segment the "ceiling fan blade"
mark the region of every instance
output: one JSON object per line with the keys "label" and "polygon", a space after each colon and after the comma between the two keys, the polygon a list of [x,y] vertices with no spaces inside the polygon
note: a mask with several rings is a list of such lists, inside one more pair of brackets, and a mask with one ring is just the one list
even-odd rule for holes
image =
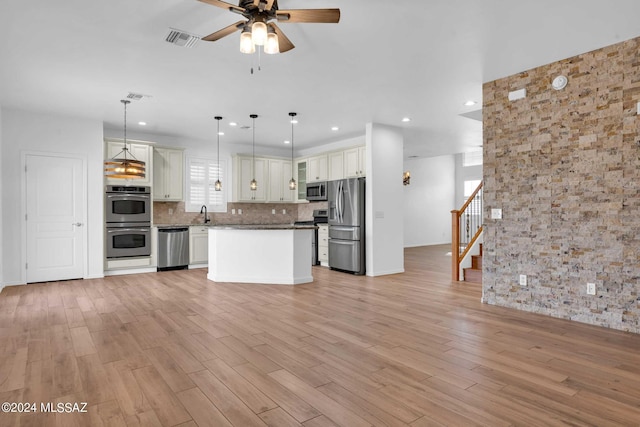
{"label": "ceiling fan blade", "polygon": [[215,41],[233,33],[238,30],[242,28],[246,25],[246,21],[239,21],[207,36],[202,38],[202,40],[207,41]]}
{"label": "ceiling fan blade", "polygon": [[199,1],[218,7],[237,13],[242,14],[246,12],[246,9],[223,1],[217,0],[199,0]]}
{"label": "ceiling fan blade", "polygon": [[276,14],[278,21],[283,22],[293,22],[316,23],[338,23],[340,19],[340,9],[299,9],[295,10],[278,10]]}
{"label": "ceiling fan blade", "polygon": [[280,53],[287,52],[295,47],[291,41],[287,37],[280,29],[276,24],[271,22],[272,23],[268,23],[268,26],[273,29],[276,34],[278,38],[279,49]]}

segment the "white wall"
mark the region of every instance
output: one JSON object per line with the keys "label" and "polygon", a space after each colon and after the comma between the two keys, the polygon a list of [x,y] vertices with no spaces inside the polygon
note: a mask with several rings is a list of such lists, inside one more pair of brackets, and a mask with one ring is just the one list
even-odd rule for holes
{"label": "white wall", "polygon": [[400,128],[372,123],[368,123],[366,127],[366,169],[367,173],[366,184],[366,275],[375,276],[404,272],[403,217],[403,186],[402,182],[403,162],[403,136]]}
{"label": "white wall", "polygon": [[440,244],[447,244],[451,242],[451,210],[455,209],[455,155],[405,160],[404,165],[404,171],[410,171],[411,175],[410,185],[404,186],[404,247],[410,247]]}
{"label": "white wall", "polygon": [[104,218],[103,209],[103,139],[102,122],[94,119],[84,119],[4,108],[2,112],[2,137],[0,141],[2,155],[0,168],[2,191],[2,250],[3,284],[8,285],[25,283],[24,236],[24,222],[21,216],[21,207],[25,203],[21,187],[24,174],[21,169],[23,152],[29,152],[68,154],[85,157],[87,170],[87,246],[88,261],[85,270],[88,278],[103,276],[103,261],[104,251],[103,224]]}

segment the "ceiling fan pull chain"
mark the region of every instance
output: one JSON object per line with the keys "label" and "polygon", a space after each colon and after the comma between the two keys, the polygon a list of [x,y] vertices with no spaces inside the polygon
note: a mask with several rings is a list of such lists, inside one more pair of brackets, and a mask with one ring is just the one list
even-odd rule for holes
{"label": "ceiling fan pull chain", "polygon": [[261,56],[262,46],[258,46],[258,71],[261,71]]}

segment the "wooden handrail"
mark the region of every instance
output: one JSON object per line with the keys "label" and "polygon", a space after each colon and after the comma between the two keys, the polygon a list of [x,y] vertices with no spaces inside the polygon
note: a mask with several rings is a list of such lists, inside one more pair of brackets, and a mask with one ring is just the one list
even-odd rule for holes
{"label": "wooden handrail", "polygon": [[[477,197],[483,186],[482,181],[464,204],[460,210],[451,210],[452,218],[452,281],[460,281],[460,264],[482,232],[483,228],[481,222],[471,236],[469,235],[471,230],[469,230],[470,215],[467,213],[467,239],[463,242],[461,238],[461,221],[470,205]],[[482,215],[482,198],[479,199],[480,206],[478,210],[480,215]]]}

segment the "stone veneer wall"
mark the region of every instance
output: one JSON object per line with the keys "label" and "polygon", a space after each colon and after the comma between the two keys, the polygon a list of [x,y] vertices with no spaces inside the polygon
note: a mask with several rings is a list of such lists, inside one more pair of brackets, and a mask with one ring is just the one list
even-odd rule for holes
{"label": "stone veneer wall", "polygon": [[[636,106],[640,98],[640,38],[587,53],[485,84],[483,89],[485,222],[483,272],[483,300],[489,303],[622,330],[640,333],[640,122]],[[551,88],[553,77],[566,75],[569,82],[565,89],[557,91]],[[512,102],[508,101],[508,92],[526,87],[527,98]],[[503,208],[503,220],[491,220],[491,208]],[[587,282],[596,283],[597,296],[586,295]],[[520,273],[528,275],[528,286],[522,288],[518,283]]]}

